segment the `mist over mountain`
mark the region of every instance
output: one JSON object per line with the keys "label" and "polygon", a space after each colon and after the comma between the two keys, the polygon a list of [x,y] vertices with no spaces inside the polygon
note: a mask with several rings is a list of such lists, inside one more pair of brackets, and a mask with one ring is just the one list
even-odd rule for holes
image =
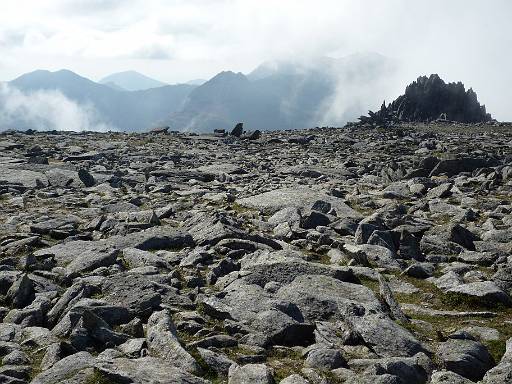
{"label": "mist over mountain", "polygon": [[[79,108],[87,110],[93,120],[117,130],[134,131],[143,131],[157,124],[167,124],[177,131],[209,132],[217,128],[231,128],[237,121],[244,121],[247,129],[274,130],[305,128],[320,125],[339,126],[359,116],[370,108],[380,105],[382,99],[389,95],[396,68],[391,60],[376,54],[358,54],[339,59],[325,58],[297,61],[279,61],[263,63],[247,75],[225,70],[199,86],[190,84],[168,85],[143,90],[129,91],[137,85],[127,79],[140,80],[138,87],[149,78],[130,72],[116,74],[103,79],[104,84],[97,83],[66,70],[51,72],[41,70],[26,74],[8,83],[10,87],[20,91],[29,98],[34,92],[57,92]],[[10,125],[22,129],[28,128],[43,129],[37,126],[37,118],[26,119],[24,113],[16,117],[16,111],[10,111]],[[19,110],[30,110],[30,102],[27,106]]]}
{"label": "mist over mountain", "polygon": [[144,90],[165,86],[166,84],[162,82],[146,76],[138,72],[134,71],[125,71],[123,72],[115,73],[105,77],[98,82],[106,85],[112,84],[123,90],[133,91]]}
{"label": "mist over mountain", "polygon": [[[4,96],[0,103],[0,129],[12,128],[21,129],[54,129],[61,124],[57,121],[52,121],[41,117],[41,111],[30,108],[34,105],[33,98],[44,99],[45,94],[50,101],[57,95],[66,101],[66,105],[73,105],[74,109],[83,111],[83,114],[92,115],[92,120],[96,121],[104,127],[109,127],[114,130],[141,131],[159,123],[171,113],[180,109],[189,93],[193,90],[196,86],[183,84],[166,86],[144,90],[134,91],[119,91],[107,85],[99,84],[67,70],[52,72],[40,70],[23,75],[8,83],[9,93],[4,92]],[[64,106],[58,104],[47,104],[48,111],[43,115],[50,116],[58,112]],[[74,126],[74,130],[83,130],[83,125],[78,120]],[[13,98],[19,99],[13,103]],[[18,106],[13,109],[12,104]]]}
{"label": "mist over mountain", "polygon": [[167,122],[179,130],[206,132],[218,128],[229,128],[235,121],[244,121],[248,129],[264,129],[271,130],[305,128],[320,125],[330,125],[339,126],[365,112],[369,105],[378,105],[390,92],[396,68],[392,61],[380,55],[374,54],[359,54],[340,59],[324,58],[301,62],[285,61],[264,63],[247,75],[228,71],[220,73],[204,84],[192,91],[182,110],[175,112]]}

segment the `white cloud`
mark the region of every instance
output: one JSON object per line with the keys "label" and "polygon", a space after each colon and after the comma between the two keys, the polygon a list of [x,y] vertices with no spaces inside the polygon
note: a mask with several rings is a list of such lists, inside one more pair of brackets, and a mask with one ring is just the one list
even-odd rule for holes
{"label": "white cloud", "polygon": [[109,125],[104,123],[92,105],[81,105],[70,100],[58,91],[39,91],[30,93],[26,93],[5,84],[0,84],[0,130],[23,126],[23,127],[38,130],[83,131],[102,131],[115,130]]}

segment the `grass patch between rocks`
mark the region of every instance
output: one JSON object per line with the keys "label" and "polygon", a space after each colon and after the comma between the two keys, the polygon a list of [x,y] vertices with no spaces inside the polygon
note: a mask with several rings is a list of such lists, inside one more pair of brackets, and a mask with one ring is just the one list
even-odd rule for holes
{"label": "grass patch between rocks", "polygon": [[290,348],[273,348],[267,357],[267,362],[270,367],[274,370],[274,378],[276,382],[279,382],[285,378],[293,374],[299,373],[303,367],[304,361],[300,353]]}
{"label": "grass patch between rocks", "polygon": [[464,311],[479,310],[491,310],[500,312],[507,309],[503,304],[489,301],[484,299],[459,293],[449,292],[445,292],[438,288],[433,284],[426,280],[414,278],[407,276],[400,276],[400,280],[412,284],[422,292],[411,294],[395,293],[394,295],[398,302],[403,303],[414,304],[432,307],[433,309],[442,310]]}
{"label": "grass patch between rocks", "polygon": [[83,382],[83,384],[117,384],[121,383],[119,381],[115,381],[105,375],[99,370],[95,368],[94,369],[92,375],[88,376]]}
{"label": "grass patch between rocks", "polygon": [[[499,303],[490,302],[466,295],[455,293],[446,293],[427,281],[404,276],[400,276],[402,280],[410,283],[421,289],[422,293],[408,294],[394,294],[399,303],[407,303],[437,310],[458,311],[462,312],[471,311],[492,311],[497,313],[496,317],[485,318],[470,316],[463,316],[459,317],[449,316],[430,315],[419,313],[410,314],[412,322],[407,324],[399,323],[427,344],[444,341],[448,335],[462,328],[474,326],[494,328],[500,332],[500,340],[481,340],[498,364],[504,353],[507,339],[512,337],[512,308],[508,308]],[[377,285],[378,290],[378,283],[370,282]]]}
{"label": "grass patch between rocks", "polygon": [[205,379],[209,381],[213,384],[227,383],[227,378],[218,375],[216,371],[214,370],[206,363],[197,350],[197,349],[193,348],[188,351],[193,358],[194,358],[201,368],[202,372],[201,376]]}
{"label": "grass patch between rocks", "polygon": [[[377,280],[373,280],[365,277],[359,276],[359,280],[361,284],[373,291],[376,295],[379,295],[380,289],[379,283]],[[395,296],[396,298],[396,293]]]}
{"label": "grass patch between rocks", "polygon": [[496,311],[500,312],[506,310],[506,307],[501,303],[497,303],[486,299],[454,292],[448,292],[442,294],[441,301],[446,307],[451,308],[463,310],[473,309],[477,310],[482,309],[487,309]]}

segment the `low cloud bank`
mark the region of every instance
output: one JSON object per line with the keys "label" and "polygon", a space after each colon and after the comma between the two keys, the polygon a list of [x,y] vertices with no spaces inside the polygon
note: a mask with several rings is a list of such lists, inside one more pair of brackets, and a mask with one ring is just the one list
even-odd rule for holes
{"label": "low cloud bank", "polygon": [[341,126],[347,122],[356,120],[361,115],[378,108],[384,100],[389,102],[396,97],[397,92],[401,93],[403,90],[398,91],[397,84],[397,79],[400,72],[398,62],[378,54],[370,54],[352,55],[341,60],[341,65],[331,71],[331,75],[334,86],[334,90],[319,108],[317,115],[320,125],[330,125]]}
{"label": "low cloud bank", "polygon": [[90,104],[80,104],[67,98],[63,93],[57,90],[41,90],[33,92],[24,92],[6,84],[0,84],[0,130],[15,129],[32,129],[40,131],[54,130],[63,131],[95,131],[104,132],[118,129],[103,121],[97,110]]}

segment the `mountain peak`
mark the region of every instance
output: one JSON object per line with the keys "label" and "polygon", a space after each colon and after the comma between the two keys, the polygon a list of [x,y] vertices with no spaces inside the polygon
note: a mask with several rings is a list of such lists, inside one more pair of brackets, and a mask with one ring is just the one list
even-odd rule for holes
{"label": "mountain peak", "polygon": [[13,80],[15,82],[21,79],[28,78],[77,78],[86,79],[71,70],[65,69],[61,69],[56,71],[52,71],[40,69],[24,74]]}
{"label": "mountain peak", "polygon": [[232,71],[222,71],[201,86],[200,88],[204,87],[208,88],[209,87],[221,85],[226,86],[235,86],[247,83],[249,83],[249,79],[241,72],[236,73]]}
{"label": "mountain peak", "polygon": [[113,84],[117,86],[122,89],[130,91],[135,91],[161,87],[167,85],[167,84],[149,77],[138,72],[133,70],[124,71],[112,74],[100,80],[99,83],[104,84]]}
{"label": "mountain peak", "polygon": [[235,80],[242,80],[246,79],[246,77],[243,73],[239,72],[236,73],[232,71],[222,71],[209,80],[209,82],[216,81]]}
{"label": "mountain peak", "polygon": [[55,71],[43,70],[37,70],[24,74],[13,80],[9,83],[22,89],[28,88],[53,89],[57,89],[66,84],[74,84],[78,87],[89,87],[95,83],[88,79],[79,75],[72,71],[65,69]]}

